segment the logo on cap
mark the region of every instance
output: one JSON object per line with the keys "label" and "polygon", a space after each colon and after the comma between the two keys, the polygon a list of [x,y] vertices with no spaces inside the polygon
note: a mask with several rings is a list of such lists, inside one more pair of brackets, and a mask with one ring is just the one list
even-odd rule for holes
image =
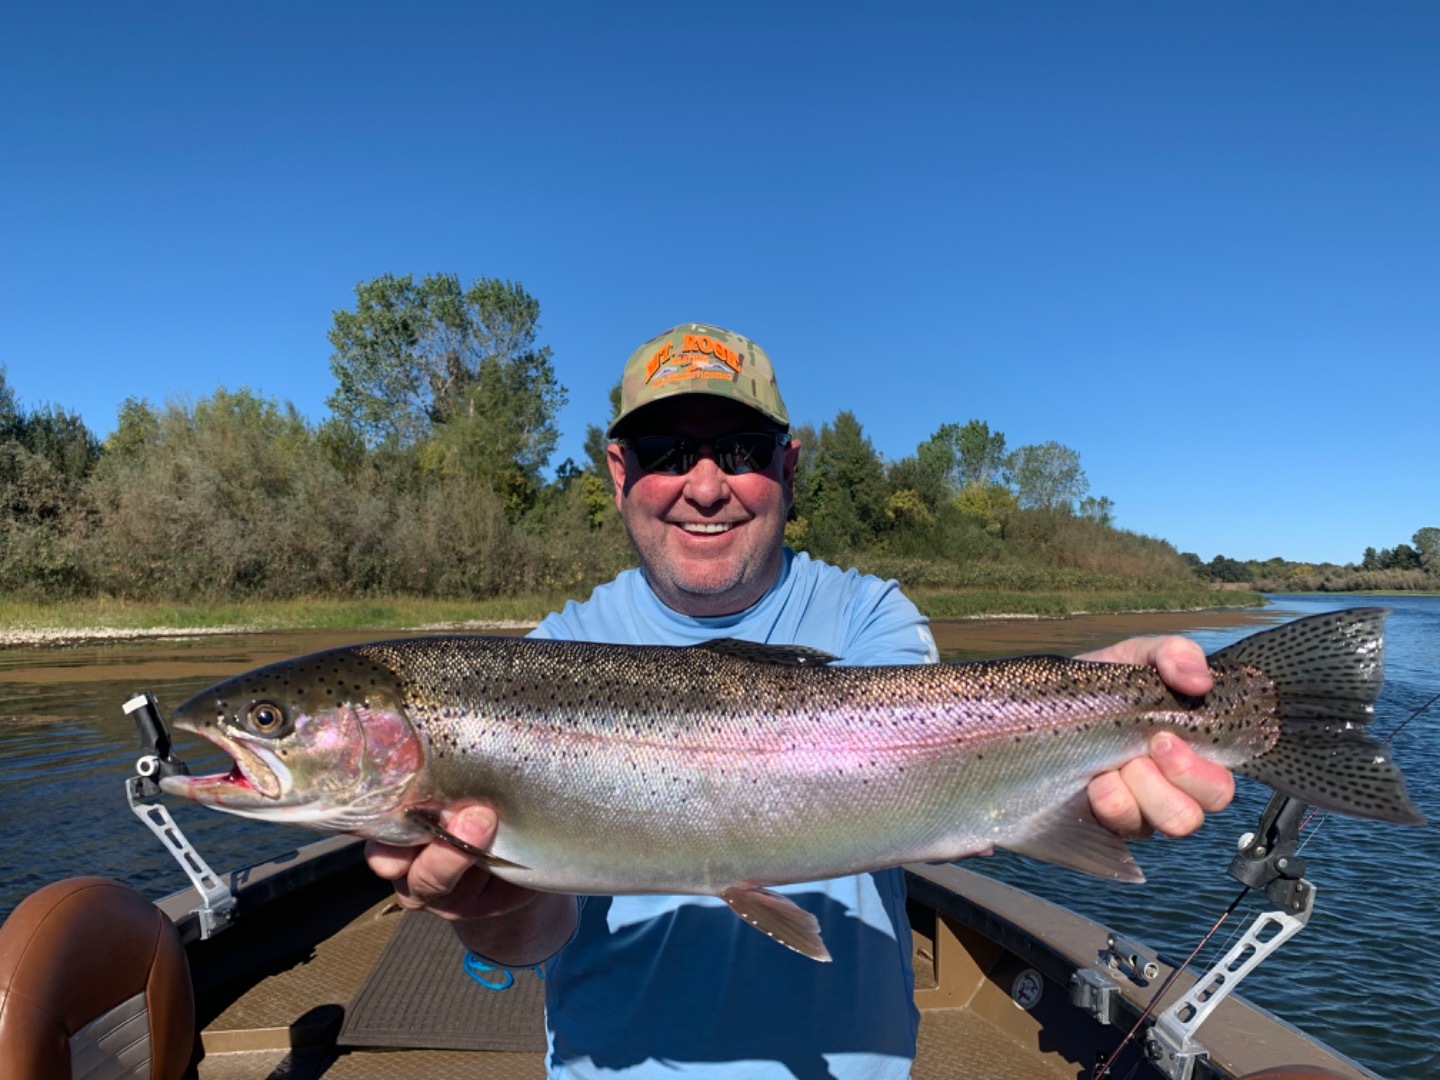
{"label": "logo on cap", "polygon": [[653,388],[674,382],[697,378],[722,378],[734,381],[742,371],[744,361],[743,354],[738,353],[723,342],[710,336],[686,333],[682,335],[678,353],[671,341],[664,341],[648,360],[645,375],[645,384]]}

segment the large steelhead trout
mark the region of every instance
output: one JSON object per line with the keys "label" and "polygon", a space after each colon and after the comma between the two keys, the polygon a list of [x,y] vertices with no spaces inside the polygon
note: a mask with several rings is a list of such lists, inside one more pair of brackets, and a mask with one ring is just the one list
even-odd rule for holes
{"label": "large steelhead trout", "polygon": [[174,724],[220,744],[236,761],[228,775],[165,778],[162,789],[237,814],[414,845],[441,833],[440,810],[473,799],[493,805],[500,824],[486,862],[506,880],[541,890],[600,894],[643,892],[717,895],[758,928],[808,956],[827,958],[813,919],[767,885],[815,880],[918,861],[952,860],[997,846],[1105,877],[1143,879],[1122,841],[1095,823],[1085,790],[1090,778],[1140,755],[1156,730],[1173,730],[1206,757],[1316,807],[1384,821],[1422,824],[1397,767],[1366,729],[1382,682],[1384,610],[1368,607],[1305,618],[1247,637],[1208,658],[1216,687],[1202,699],[1176,695],[1151,668],[1043,656],[951,665],[844,667],[818,651],[724,640],[697,647],[641,647],[484,637],[443,637],[362,644],[277,663],[221,683],[178,708]]}

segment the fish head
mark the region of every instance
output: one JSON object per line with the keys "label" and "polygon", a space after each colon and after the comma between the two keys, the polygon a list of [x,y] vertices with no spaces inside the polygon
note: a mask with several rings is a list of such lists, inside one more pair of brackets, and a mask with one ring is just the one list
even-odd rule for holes
{"label": "fish head", "polygon": [[427,745],[406,712],[402,681],[394,671],[349,649],[338,649],[264,667],[220,683],[185,702],[173,712],[173,727],[209,739],[235,760],[230,772],[203,776],[172,776],[161,779],[160,789],[237,815],[382,838],[393,835],[406,805],[420,800],[428,782]]}

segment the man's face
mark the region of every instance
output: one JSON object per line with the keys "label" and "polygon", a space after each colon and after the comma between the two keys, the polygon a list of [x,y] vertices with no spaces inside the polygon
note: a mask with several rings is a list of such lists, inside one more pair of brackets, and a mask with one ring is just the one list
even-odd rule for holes
{"label": "man's face", "polygon": [[[753,605],[774,582],[780,571],[785,521],[791,501],[799,444],[792,440],[788,447],[777,449],[768,468],[732,476],[721,471],[708,445],[690,472],[676,476],[642,472],[633,453],[612,442],[606,455],[615,485],[617,505],[650,585],[669,608],[694,617],[732,614]],[[646,410],[644,426],[631,434],[673,434],[702,439],[773,427],[744,405],[706,395],[684,395]]]}

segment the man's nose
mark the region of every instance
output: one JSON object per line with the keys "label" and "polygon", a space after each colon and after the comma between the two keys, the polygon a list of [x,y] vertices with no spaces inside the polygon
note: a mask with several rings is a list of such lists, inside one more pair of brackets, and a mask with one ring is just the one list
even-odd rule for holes
{"label": "man's nose", "polygon": [[720,468],[709,445],[702,445],[698,452],[697,462],[686,476],[686,495],[694,501],[702,505],[710,505],[728,495],[728,477]]}

